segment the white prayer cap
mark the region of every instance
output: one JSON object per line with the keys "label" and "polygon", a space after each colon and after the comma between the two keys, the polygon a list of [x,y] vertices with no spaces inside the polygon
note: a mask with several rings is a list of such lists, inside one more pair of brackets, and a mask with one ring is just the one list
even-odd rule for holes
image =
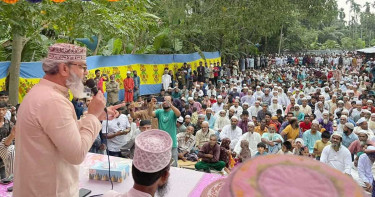
{"label": "white prayer cap", "polygon": [[127,71],[127,74],[131,74],[131,72],[129,71]]}
{"label": "white prayer cap", "polygon": [[226,113],[226,112],[223,108],[221,111],[220,109],[220,114],[222,112]]}
{"label": "white prayer cap", "polygon": [[222,99],[222,96],[220,95],[216,97],[218,98],[216,99]]}
{"label": "white prayer cap", "polygon": [[311,96],[307,96],[306,98],[307,100],[311,100]]}
{"label": "white prayer cap", "polygon": [[194,100],[193,97],[188,97],[189,102],[190,100]]}
{"label": "white prayer cap", "polygon": [[340,137],[341,138],[342,138],[342,134],[341,133],[336,131],[337,132],[335,132],[331,135],[334,136],[335,135]]}
{"label": "white prayer cap", "polygon": [[183,123],[184,119],[181,115],[177,120],[177,122],[182,123]]}
{"label": "white prayer cap", "polygon": [[300,100],[305,101],[309,100],[306,98],[308,97],[304,97]]}
{"label": "white prayer cap", "polygon": [[361,112],[362,113],[370,113],[371,115],[371,112],[370,111],[366,109],[362,109]]}
{"label": "white prayer cap", "polygon": [[277,97],[273,97],[272,100],[278,100],[278,98]]}
{"label": "white prayer cap", "polygon": [[254,122],[248,122],[248,126],[255,126]]}
{"label": "white prayer cap", "polygon": [[238,120],[237,116],[233,116],[232,115],[231,120],[235,119]]}
{"label": "white prayer cap", "polygon": [[295,103],[294,108],[298,107],[297,108],[301,107],[297,104],[296,105]]}
{"label": "white prayer cap", "polygon": [[371,117],[375,117],[375,113],[373,113],[372,112]]}
{"label": "white prayer cap", "polygon": [[367,130],[360,130],[359,129],[358,134],[362,134],[360,133],[368,135],[366,131]]}
{"label": "white prayer cap", "polygon": [[200,87],[200,85],[196,85],[196,87]]}
{"label": "white prayer cap", "polygon": [[299,142],[303,145],[301,146],[304,146],[304,140],[301,138],[297,138],[295,141],[295,143]]}
{"label": "white prayer cap", "polygon": [[356,124],[359,125],[367,120],[363,117],[359,119]]}
{"label": "white prayer cap", "polygon": [[344,104],[344,101],[340,100],[337,102],[340,104]]}
{"label": "white prayer cap", "polygon": [[347,113],[348,115],[349,111],[346,109],[345,109],[341,112],[343,113]]}
{"label": "white prayer cap", "polygon": [[358,105],[362,105],[362,101],[356,101],[357,106]]}
{"label": "white prayer cap", "polygon": [[260,105],[260,101],[256,100],[255,103],[259,103]]}
{"label": "white prayer cap", "polygon": [[369,103],[373,103],[373,101],[371,100],[366,101]]}
{"label": "white prayer cap", "polygon": [[245,102],[245,103],[242,104],[242,106],[246,105],[249,106],[249,104]]}
{"label": "white prayer cap", "polygon": [[245,86],[244,88],[243,86],[243,89],[247,89],[249,88]]}
{"label": "white prayer cap", "polygon": [[235,87],[234,85],[233,89],[237,89],[236,85]]}
{"label": "white prayer cap", "polygon": [[205,111],[209,110],[211,110],[213,109],[209,107],[205,109],[207,110]]}
{"label": "white prayer cap", "polygon": [[313,119],[312,124],[316,124],[319,125],[319,121],[315,120],[314,121]]}
{"label": "white prayer cap", "polygon": [[322,114],[324,115],[325,114],[329,115],[329,112],[325,110],[325,112],[324,110]]}
{"label": "white prayer cap", "polygon": [[352,130],[354,129],[354,125],[351,123],[347,122],[345,125],[346,127]]}
{"label": "white prayer cap", "polygon": [[256,86],[257,89],[261,87],[260,86]]}
{"label": "white prayer cap", "polygon": [[191,116],[190,115],[186,115],[185,118],[186,119],[187,118],[191,118]]}
{"label": "white prayer cap", "polygon": [[345,115],[341,115],[341,118],[343,118],[347,119],[348,117]]}

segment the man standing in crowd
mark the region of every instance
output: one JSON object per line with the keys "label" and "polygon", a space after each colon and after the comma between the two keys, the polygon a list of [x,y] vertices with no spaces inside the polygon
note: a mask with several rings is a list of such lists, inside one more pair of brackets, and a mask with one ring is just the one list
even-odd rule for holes
{"label": "man standing in crowd", "polygon": [[133,73],[134,89],[134,96],[133,100],[136,101],[137,101],[137,100],[140,95],[140,78],[137,74],[137,71],[134,70]]}
{"label": "man standing in crowd", "polygon": [[156,100],[152,98],[151,104],[149,107],[149,113],[152,117],[156,117],[158,119],[158,123],[159,129],[168,132],[171,137],[173,141],[172,150],[172,158],[174,159],[174,163],[172,165],[176,167],[177,165],[178,156],[177,145],[177,139],[176,134],[177,130],[176,125],[177,118],[181,115],[180,111],[174,106],[170,96],[164,96],[164,101],[162,105],[163,109],[158,109],[155,111],[153,111]]}
{"label": "man standing in crowd", "polygon": [[123,81],[125,94],[124,95],[124,101],[127,103],[129,103],[133,101],[134,82],[132,77],[131,79],[131,73],[129,70],[127,73],[127,78],[123,79],[125,80]]}
{"label": "man standing in crowd", "polygon": [[110,80],[107,84],[106,82],[107,99],[107,103],[109,104],[113,104],[119,101],[119,85],[115,80],[115,76],[114,74],[110,76]]}

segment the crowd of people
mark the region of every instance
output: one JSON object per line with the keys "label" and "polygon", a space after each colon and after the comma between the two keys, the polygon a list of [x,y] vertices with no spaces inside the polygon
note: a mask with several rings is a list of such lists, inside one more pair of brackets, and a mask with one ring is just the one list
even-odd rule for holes
{"label": "crowd of people", "polygon": [[[152,129],[159,129],[168,132],[173,141],[172,150],[173,166],[177,166],[177,160],[197,162],[194,168],[207,172],[213,170],[230,173],[232,168],[246,159],[271,154],[289,154],[318,160],[349,175],[352,169],[358,168],[359,182],[367,191],[371,191],[373,182],[371,171],[372,164],[375,160],[372,149],[375,144],[375,93],[373,89],[375,72],[374,59],[348,53],[344,55],[305,55],[245,57],[227,64],[200,62],[196,70],[186,63],[174,73],[166,68],[162,80],[161,94],[141,96],[133,93],[139,90],[139,86],[129,87],[124,96],[127,105],[121,109],[123,114],[103,126],[102,130],[91,150],[97,153],[105,150],[107,144],[110,155],[131,158],[134,154],[134,140],[141,132]],[[118,104],[118,93],[111,95],[112,87],[107,93],[109,104]],[[139,78],[134,70],[134,73],[127,73],[127,78],[135,81]],[[103,87],[99,70],[97,76],[98,86]],[[108,84],[115,83],[112,79]]]}
{"label": "crowd of people", "polygon": [[[95,71],[95,80],[99,93],[94,96],[84,93],[82,81],[88,73],[85,60],[86,49],[65,43],[51,46],[48,57],[43,61],[43,69],[46,74],[39,84],[33,87],[20,106],[14,107],[9,106],[7,91],[0,92],[0,156],[4,164],[3,178],[15,175],[15,196],[50,196],[58,193],[68,197],[78,194],[78,164],[82,163],[88,150],[91,152],[133,159],[132,173],[135,180],[134,195],[141,190],[136,188],[152,187],[154,192],[166,184],[169,174],[169,165],[178,166],[178,160],[196,162],[195,170],[209,172],[214,171],[231,174],[234,167],[251,158],[274,154],[287,155],[294,155],[320,161],[350,176],[353,170],[358,171],[358,182],[366,191],[371,192],[375,185],[372,172],[372,166],[375,161],[375,95],[374,89],[375,69],[373,59],[351,54],[318,56],[314,55],[245,57],[227,64],[200,62],[195,70],[187,63],[174,72],[166,69],[162,78],[162,88],[159,95],[139,95],[140,82],[136,72],[128,72],[124,82],[124,101],[119,101],[118,93],[120,88],[113,75],[108,78],[99,70]],[[157,150],[163,159],[151,165],[153,157],[157,156]],[[155,149],[155,155],[149,155],[151,145],[146,144],[154,139],[151,149]],[[67,99],[69,89],[74,96],[71,102]],[[41,185],[48,185],[47,183],[57,186],[41,189]],[[13,141],[17,139],[17,147]],[[107,110],[103,111],[105,105]]]}

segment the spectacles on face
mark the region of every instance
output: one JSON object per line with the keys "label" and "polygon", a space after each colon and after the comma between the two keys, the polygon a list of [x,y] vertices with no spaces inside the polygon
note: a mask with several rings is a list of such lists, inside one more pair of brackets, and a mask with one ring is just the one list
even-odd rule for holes
{"label": "spectacles on face", "polygon": [[85,72],[87,71],[87,65],[86,64],[80,65],[82,64],[70,64],[73,65],[77,66]]}

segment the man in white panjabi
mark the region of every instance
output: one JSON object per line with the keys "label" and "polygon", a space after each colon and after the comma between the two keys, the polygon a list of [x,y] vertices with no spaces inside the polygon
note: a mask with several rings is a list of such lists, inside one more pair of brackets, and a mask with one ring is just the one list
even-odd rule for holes
{"label": "man in white panjabi", "polygon": [[220,139],[228,138],[231,140],[230,147],[232,150],[238,142],[240,138],[242,135],[242,130],[241,128],[237,126],[238,120],[239,119],[235,116],[232,116],[231,120],[231,124],[229,125],[224,126],[220,134]]}
{"label": "man in white panjabi", "polygon": [[235,146],[234,150],[238,156],[241,152],[241,141],[244,140],[248,141],[249,143],[249,147],[251,154],[251,156],[254,156],[257,152],[257,144],[261,142],[261,137],[259,133],[255,132],[254,133],[255,126],[253,122],[249,122],[248,125],[248,132],[242,135],[239,140]]}
{"label": "man in white panjabi", "polygon": [[[100,120],[105,120],[105,114],[104,110],[106,102],[102,92],[100,91],[94,96],[88,108],[88,113],[82,118],[78,120],[73,106],[69,99],[68,89],[70,89],[75,98],[82,98],[84,95],[84,87],[82,83],[84,76],[88,74],[86,64],[86,49],[75,45],[61,43],[52,45],[49,49],[48,56],[43,62],[42,66],[46,76],[28,92],[19,108],[16,129],[17,149],[16,147],[14,189],[13,196],[18,197],[50,197],[54,196],[63,197],[78,196],[79,192],[79,166],[83,161],[97,136],[101,128]],[[121,106],[107,108],[110,120],[114,118],[118,113],[115,109]]]}
{"label": "man in white panjabi", "polygon": [[168,73],[168,70],[166,69],[165,68],[164,73],[162,76],[162,86],[165,91],[169,90],[168,89],[168,88],[172,82],[171,77]]}

